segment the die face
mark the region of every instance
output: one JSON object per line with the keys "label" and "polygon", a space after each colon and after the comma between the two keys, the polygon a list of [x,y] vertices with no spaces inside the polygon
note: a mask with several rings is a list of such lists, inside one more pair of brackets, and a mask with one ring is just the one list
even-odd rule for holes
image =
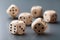
{"label": "die face", "polygon": [[19,27],[18,25],[18,34],[24,34],[25,32],[25,28],[22,28],[24,27],[20,25]]}
{"label": "die face", "polygon": [[51,17],[51,22],[56,22],[57,20],[57,15],[55,14],[54,13]]}
{"label": "die face", "polygon": [[18,7],[15,5],[11,5],[7,10],[7,12],[10,16],[15,17],[16,17],[19,11]]}
{"label": "die face", "polygon": [[17,34],[17,26],[15,24],[11,23],[9,27],[10,32],[13,34]]}
{"label": "die face", "polygon": [[35,6],[31,8],[31,14],[34,16],[32,17],[37,17],[42,16],[42,7],[40,6]]}
{"label": "die face", "polygon": [[31,14],[29,15],[28,16],[27,21],[27,25],[31,25],[32,21],[33,18]]}
{"label": "die face", "polygon": [[45,22],[50,22],[51,17],[49,13],[48,12],[44,12],[43,17]]}
{"label": "die face", "polygon": [[12,30],[10,32],[13,34],[17,34],[17,24],[18,20],[16,20],[12,21],[9,25],[9,30]]}
{"label": "die face", "polygon": [[43,19],[47,22],[50,22],[51,18],[52,17],[48,16]]}
{"label": "die face", "polygon": [[25,29],[26,27],[24,22],[20,22],[18,25],[18,34],[24,34],[25,33]]}
{"label": "die face", "polygon": [[36,17],[40,14],[37,14],[36,9],[32,10],[31,12],[34,18],[35,17]]}
{"label": "die face", "polygon": [[45,30],[44,24],[43,26],[41,23],[37,23],[36,25],[35,23],[34,30],[35,32],[39,34],[44,32]]}

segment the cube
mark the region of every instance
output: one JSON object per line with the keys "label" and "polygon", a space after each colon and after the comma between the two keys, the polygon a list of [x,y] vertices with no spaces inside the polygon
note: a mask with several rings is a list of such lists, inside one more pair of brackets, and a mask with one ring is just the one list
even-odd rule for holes
{"label": "cube", "polygon": [[26,25],[31,25],[33,17],[30,13],[26,12],[24,12],[20,14],[18,18],[18,20],[20,20],[24,21]]}
{"label": "cube", "polygon": [[21,35],[25,33],[25,30],[26,26],[24,22],[23,21],[13,20],[9,25],[9,31],[13,34],[17,34]]}
{"label": "cube", "polygon": [[19,9],[16,5],[12,4],[7,10],[7,13],[13,18],[14,18],[18,15],[19,11]]}
{"label": "cube", "polygon": [[56,11],[52,10],[48,10],[44,12],[43,17],[45,22],[49,22],[53,23],[57,21],[57,16]]}
{"label": "cube", "polygon": [[44,33],[47,27],[47,23],[45,21],[44,22],[42,18],[38,18],[32,23],[31,27],[37,34],[41,34]]}
{"label": "cube", "polygon": [[34,18],[39,17],[41,17],[42,16],[43,10],[41,6],[33,6],[31,9],[31,14],[32,14]]}

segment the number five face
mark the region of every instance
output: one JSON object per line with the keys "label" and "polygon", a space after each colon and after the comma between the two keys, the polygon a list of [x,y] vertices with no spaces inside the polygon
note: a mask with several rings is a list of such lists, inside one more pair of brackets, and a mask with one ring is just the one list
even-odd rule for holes
{"label": "number five face", "polygon": [[7,13],[12,16],[16,16],[18,14],[19,10],[17,6],[16,5],[12,5],[7,9]]}

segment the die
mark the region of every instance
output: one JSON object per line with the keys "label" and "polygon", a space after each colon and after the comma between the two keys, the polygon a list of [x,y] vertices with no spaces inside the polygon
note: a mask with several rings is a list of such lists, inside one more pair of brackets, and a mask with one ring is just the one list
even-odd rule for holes
{"label": "die", "polygon": [[47,28],[47,23],[45,21],[44,22],[42,18],[38,18],[32,23],[31,27],[37,34],[41,34],[45,32]]}
{"label": "die", "polygon": [[37,17],[43,16],[42,15],[43,10],[41,6],[33,6],[31,9],[31,14],[34,15],[32,16],[36,18]]}
{"label": "die", "polygon": [[57,16],[56,11],[52,10],[48,10],[44,12],[43,17],[45,22],[49,22],[53,23],[57,21]]}
{"label": "die", "polygon": [[25,32],[26,25],[25,24],[23,21],[15,20],[13,20],[9,25],[9,30],[12,34],[16,34],[23,35]]}
{"label": "die", "polygon": [[18,15],[19,11],[19,9],[16,5],[12,4],[7,10],[6,12],[13,18],[14,18]]}
{"label": "die", "polygon": [[20,20],[25,21],[23,22],[27,25],[31,25],[33,17],[30,13],[26,12],[24,12],[20,14],[18,18],[18,20]]}

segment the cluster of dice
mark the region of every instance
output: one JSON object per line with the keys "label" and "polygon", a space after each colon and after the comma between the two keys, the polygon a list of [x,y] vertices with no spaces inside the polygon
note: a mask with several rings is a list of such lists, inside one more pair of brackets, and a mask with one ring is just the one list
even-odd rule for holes
{"label": "cluster of dice", "polygon": [[[26,25],[31,25],[31,27],[37,34],[41,34],[44,33],[47,27],[47,22],[51,22],[53,23],[56,22],[57,19],[57,14],[56,14],[56,11],[53,10],[48,10],[44,12],[44,14],[43,14],[43,10],[41,6],[34,6],[31,8],[31,13],[27,12],[20,13],[20,15],[18,16],[18,20],[14,20],[9,24],[9,30],[12,34],[20,34],[20,35],[25,33]],[[18,14],[19,13],[19,8],[16,5],[12,5],[7,10],[7,12],[12,18],[15,18]],[[37,19],[35,19],[35,21],[32,22],[33,18],[37,18]],[[41,18],[41,16],[43,16],[43,18]],[[40,17],[40,18],[39,17]]]}

